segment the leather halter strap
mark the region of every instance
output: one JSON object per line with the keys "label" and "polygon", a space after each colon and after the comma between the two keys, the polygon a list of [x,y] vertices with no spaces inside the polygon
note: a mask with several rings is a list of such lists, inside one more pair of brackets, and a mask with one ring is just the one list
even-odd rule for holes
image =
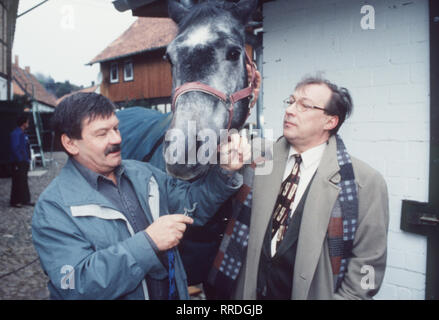
{"label": "leather halter strap", "polygon": [[[205,93],[211,95],[224,102],[226,108],[229,113],[229,119],[227,129],[230,129],[233,117],[234,111],[234,104],[239,101],[246,98],[254,98],[253,92],[256,84],[256,73],[257,69],[255,64],[251,60],[246,51],[246,63],[249,63],[251,67],[251,80],[249,84],[246,88],[240,90],[234,93],[229,96],[218,90],[200,82],[191,82],[185,83],[175,89],[173,97],[171,108],[173,113],[176,108],[178,99],[181,95],[192,91],[196,91]],[[250,106],[247,113],[246,120],[250,114]]]}

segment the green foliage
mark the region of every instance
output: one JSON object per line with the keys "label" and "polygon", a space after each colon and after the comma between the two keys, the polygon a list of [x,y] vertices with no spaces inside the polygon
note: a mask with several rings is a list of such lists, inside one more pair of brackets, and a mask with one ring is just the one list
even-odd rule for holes
{"label": "green foliage", "polygon": [[58,98],[59,98],[74,91],[76,91],[84,88],[83,85],[79,86],[72,84],[67,80],[64,82],[56,82],[50,75],[48,76],[43,75],[43,74],[38,73],[35,75],[38,81],[44,86],[46,90],[54,95]]}

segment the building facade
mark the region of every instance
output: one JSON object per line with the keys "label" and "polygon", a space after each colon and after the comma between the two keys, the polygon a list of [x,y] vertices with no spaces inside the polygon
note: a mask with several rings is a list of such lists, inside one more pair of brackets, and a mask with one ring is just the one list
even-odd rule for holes
{"label": "building facade", "polygon": [[0,3],[0,100],[3,101],[12,99],[12,92],[11,88],[12,78],[11,61],[13,40],[14,38],[16,18],[18,6],[18,1],[14,0],[1,0]]}

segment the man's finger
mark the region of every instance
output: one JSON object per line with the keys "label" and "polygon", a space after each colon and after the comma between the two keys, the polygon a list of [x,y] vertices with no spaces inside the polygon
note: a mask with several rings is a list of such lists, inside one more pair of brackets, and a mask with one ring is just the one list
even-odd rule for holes
{"label": "man's finger", "polygon": [[238,149],[240,145],[240,141],[241,137],[240,135],[236,133],[231,135],[231,144],[230,149],[232,150],[236,150]]}
{"label": "man's finger", "polygon": [[193,224],[194,220],[190,217],[186,216],[183,214],[172,214],[171,217],[173,217],[174,221],[177,222],[187,224]]}
{"label": "man's finger", "polygon": [[244,145],[242,150],[243,158],[243,162],[246,163],[251,159],[252,154],[251,149],[251,145],[248,143]]}
{"label": "man's finger", "polygon": [[179,233],[175,233],[177,234],[175,235],[177,240],[180,241],[183,237],[183,232],[177,232]]}
{"label": "man's finger", "polygon": [[239,147],[241,149],[246,149],[244,148],[248,145],[248,141],[246,133],[245,135],[244,133],[241,137]]}
{"label": "man's finger", "polygon": [[187,227],[187,224],[183,223],[177,223],[176,226],[176,228],[179,232],[184,233]]}
{"label": "man's finger", "polygon": [[251,71],[251,65],[247,63],[246,66],[247,73],[248,77],[248,82],[251,82],[252,78]]}

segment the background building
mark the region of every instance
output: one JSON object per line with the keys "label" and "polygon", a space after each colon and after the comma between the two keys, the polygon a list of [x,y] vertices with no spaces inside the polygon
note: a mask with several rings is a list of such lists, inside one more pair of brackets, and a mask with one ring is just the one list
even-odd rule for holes
{"label": "background building", "polygon": [[15,31],[16,18],[18,6],[18,1],[10,0],[1,0],[0,3],[0,100],[9,100],[12,98],[11,93],[12,74],[11,65],[12,47]]}
{"label": "background building", "polygon": [[89,64],[100,63],[101,77],[100,92],[107,97],[122,107],[141,105],[158,109],[164,112],[170,112],[170,99],[172,87],[170,64],[163,59],[167,45],[173,40],[177,32],[177,28],[174,22],[168,18],[142,18],[137,19],[126,31],[92,60]]}

